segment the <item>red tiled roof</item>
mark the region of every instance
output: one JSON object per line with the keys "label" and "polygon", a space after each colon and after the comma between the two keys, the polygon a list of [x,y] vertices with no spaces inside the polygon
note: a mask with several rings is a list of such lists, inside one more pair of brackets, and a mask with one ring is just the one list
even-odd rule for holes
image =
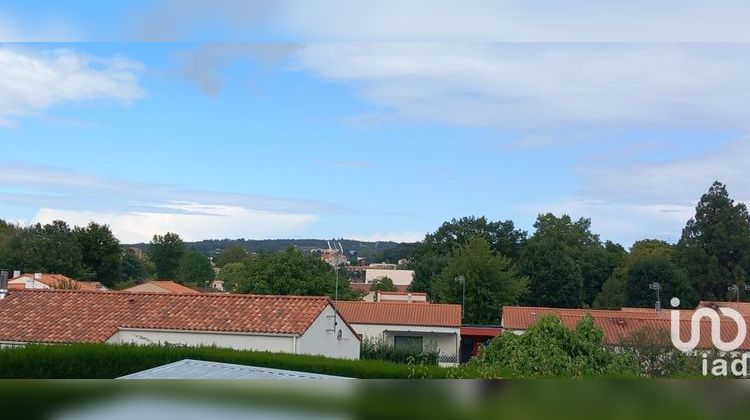
{"label": "red tiled roof", "polygon": [[4,299],[0,300],[0,341],[61,343],[84,342],[104,342],[121,328],[161,329],[233,332],[289,334],[300,335],[304,333],[330,301],[327,297],[268,296],[250,295],[149,293],[35,289],[14,290]]}
{"label": "red tiled roof", "polygon": [[163,289],[168,292],[174,293],[187,294],[196,294],[201,292],[173,281],[165,280],[151,280],[132,287],[121,291],[128,292],[135,287],[147,284],[151,284],[158,287]]}
{"label": "red tiled roof", "polygon": [[27,273],[11,279],[8,282],[25,277],[29,278],[44,284],[52,288],[57,288],[62,283],[68,283],[79,286],[79,290],[101,290],[98,286],[99,282],[84,282],[73,279],[61,274],[53,274],[43,273],[39,279],[35,278],[35,274],[31,273]]}
{"label": "red tiled roof", "polygon": [[[369,292],[372,285],[371,283],[351,282],[350,286],[352,290],[362,292]],[[408,292],[409,285],[395,285],[397,292],[402,293]]]}
{"label": "red tiled roof", "polygon": [[484,326],[470,326],[462,326],[460,332],[461,330],[461,336],[474,336],[491,337],[495,337],[502,333],[502,328],[498,327]]}
{"label": "red tiled roof", "polygon": [[461,327],[461,306],[450,304],[425,304],[417,305],[406,302],[372,302],[350,301],[338,301],[338,308],[344,318],[352,324],[402,325],[448,327]]}
{"label": "red tiled roof", "polygon": [[[600,310],[505,306],[502,311],[502,330],[525,330],[536,322],[543,316],[552,314],[559,317],[563,325],[569,328],[575,328],[579,321],[589,314],[596,325],[603,330],[605,341],[613,345],[621,344],[624,340],[641,330],[662,330],[669,334],[671,327],[671,310],[667,310],[657,313],[652,309],[640,311],[634,310]],[[680,310],[680,338],[686,342],[691,336],[691,317],[694,311],[690,310]],[[735,338],[737,333],[737,326],[732,320],[722,317],[720,334],[723,340],[728,342]],[[711,348],[711,326],[710,321],[704,318],[700,323],[700,335],[699,348]],[[750,349],[750,334],[739,349]],[[745,317],[746,323],[750,323],[750,317]]]}
{"label": "red tiled roof", "polygon": [[726,302],[704,301],[700,301],[698,306],[699,308],[704,307],[710,308],[723,307],[731,308],[735,310],[744,316],[750,316],[750,302]]}

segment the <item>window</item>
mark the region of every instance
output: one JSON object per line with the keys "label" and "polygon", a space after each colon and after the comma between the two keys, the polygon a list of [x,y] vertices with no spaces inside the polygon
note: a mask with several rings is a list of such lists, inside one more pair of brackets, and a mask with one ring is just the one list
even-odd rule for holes
{"label": "window", "polygon": [[394,348],[399,351],[420,352],[421,354],[423,347],[423,338],[418,336],[394,336]]}

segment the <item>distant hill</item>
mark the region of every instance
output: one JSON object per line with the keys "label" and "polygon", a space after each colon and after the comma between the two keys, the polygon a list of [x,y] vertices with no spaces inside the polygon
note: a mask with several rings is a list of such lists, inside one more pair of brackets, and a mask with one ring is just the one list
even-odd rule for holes
{"label": "distant hill", "polygon": [[[315,249],[327,249],[328,245],[327,240],[315,239],[277,239],[257,240],[235,239],[222,239],[220,240],[204,240],[197,242],[185,242],[186,247],[210,255],[215,255],[229,245],[234,244],[242,246],[250,252],[267,252],[272,253],[282,251],[290,246],[294,246],[304,251]],[[355,251],[361,256],[369,258],[377,257],[376,259],[382,258],[385,251],[399,249],[411,249],[413,244],[406,243],[402,244],[395,242],[369,242],[345,239],[330,240],[332,247],[334,241],[341,244],[346,252]],[[145,250],[148,245],[144,243],[124,245]]]}

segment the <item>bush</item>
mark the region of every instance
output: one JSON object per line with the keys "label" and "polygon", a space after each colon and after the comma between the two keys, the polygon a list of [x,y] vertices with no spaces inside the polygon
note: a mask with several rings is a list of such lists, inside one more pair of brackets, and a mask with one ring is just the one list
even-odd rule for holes
{"label": "bush", "polygon": [[[112,345],[106,344],[73,344],[69,345],[34,345],[0,348],[0,379],[103,379],[114,378],[185,359],[193,359],[291,370],[357,378],[407,378],[415,376],[409,365],[392,363],[379,360],[345,360],[316,356],[235,350],[210,347]],[[467,377],[470,373],[457,372],[435,366],[424,366],[421,378],[444,378],[450,375]]]}
{"label": "bush", "polygon": [[364,360],[379,360],[400,363],[432,365],[437,365],[439,358],[439,352],[435,343],[429,342],[425,349],[412,349],[400,350],[387,343],[381,338],[373,338],[365,337],[361,342],[360,357]]}
{"label": "bush", "polygon": [[482,377],[510,376],[515,377],[558,377],[571,378],[601,376],[637,376],[638,372],[637,362],[630,354],[613,351],[605,345],[602,331],[596,327],[591,317],[587,317],[580,321],[574,330],[566,328],[555,315],[543,317],[523,334],[504,333],[491,341],[470,364],[479,370]]}

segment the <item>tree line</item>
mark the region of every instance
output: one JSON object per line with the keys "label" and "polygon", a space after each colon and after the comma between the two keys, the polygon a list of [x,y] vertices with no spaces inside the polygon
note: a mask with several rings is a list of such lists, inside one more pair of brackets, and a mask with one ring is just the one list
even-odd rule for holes
{"label": "tree line", "polygon": [[[484,217],[466,217],[445,222],[434,232],[426,235],[422,242],[390,248],[389,258],[408,258],[416,274],[410,290],[427,293],[433,302],[464,303],[464,323],[499,323],[501,306],[516,304],[556,307],[585,308],[653,307],[656,297],[649,285],[659,282],[663,301],[677,295],[688,309],[701,300],[724,300],[737,298],[728,288],[736,285],[742,301],[750,267],[750,219],[746,205],[733,201],[724,184],[716,181],[697,203],[695,215],[687,223],[678,242],[674,245],[654,238],[636,241],[629,250],[592,232],[590,218],[573,219],[567,215],[540,214],[531,234],[515,227],[513,221],[491,221]],[[119,287],[149,278],[169,279],[193,286],[204,286],[215,277],[208,255],[187,246],[176,233],[156,234],[144,250],[121,246],[108,227],[93,222],[85,227],[71,227],[61,221],[23,227],[0,221],[0,267],[27,272],[61,273],[76,279],[98,281],[110,287]],[[280,252],[251,254],[239,244],[229,244],[213,260],[221,269],[216,279],[224,282],[224,289],[239,293],[317,295],[337,296],[342,299],[357,299],[344,274],[340,273],[337,290],[335,270],[315,256],[291,246]],[[390,291],[388,284],[375,288]]]}
{"label": "tree line", "polygon": [[551,307],[586,308],[654,307],[657,294],[649,285],[659,282],[661,299],[667,303],[672,296],[680,297],[682,308],[692,308],[700,300],[734,300],[739,289],[741,300],[749,300],[743,295],[750,267],[750,217],[744,204],[735,202],[730,196],[725,185],[717,181],[699,200],[695,214],[687,223],[678,242],[674,245],[654,238],[636,241],[629,250],[611,241],[602,241],[599,236],[591,231],[591,220],[586,218],[575,220],[566,215],[541,214],[537,217],[532,235],[515,227],[512,221],[489,221],[484,217],[466,217],[446,222],[417,245],[412,255],[415,278],[410,289],[428,293],[435,302],[465,303],[465,323],[497,323],[500,319],[500,306],[516,304]]}

